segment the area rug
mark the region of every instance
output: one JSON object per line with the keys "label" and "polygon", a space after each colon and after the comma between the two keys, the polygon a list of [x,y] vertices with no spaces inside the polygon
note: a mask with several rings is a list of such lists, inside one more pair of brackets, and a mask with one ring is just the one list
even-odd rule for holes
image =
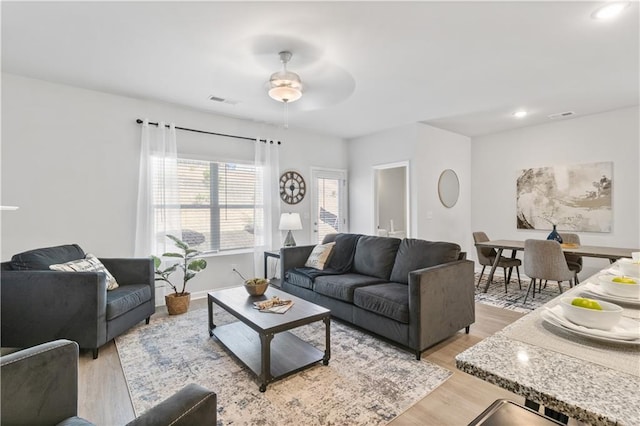
{"label": "area rug", "polygon": [[[525,305],[524,300],[530,279],[522,279],[522,289],[520,290],[517,279],[512,278],[507,287],[507,291],[505,294],[504,280],[504,276],[495,275],[487,293],[483,293],[489,275],[485,272],[479,286],[475,291],[475,302],[524,313],[528,313],[537,308],[543,305],[560,294],[557,283],[555,282],[549,282],[546,287],[542,289],[541,293],[536,292],[535,297],[532,297],[532,292],[530,292]],[[564,291],[569,288],[568,283],[564,282],[562,285]],[[475,283],[478,283],[479,274],[475,273]]]}
{"label": "area rug", "polygon": [[[453,373],[425,360],[417,361],[413,353],[399,349],[372,336],[335,321],[331,325],[331,360],[327,367],[321,363],[269,385],[266,392],[260,393],[256,377],[224,349],[215,337],[209,337],[207,323],[207,309],[197,309],[182,315],[152,318],[150,325],[141,324],[116,339],[116,344],[136,414],[140,414],[189,383],[197,383],[217,393],[218,403],[218,425],[384,425],[417,402],[445,381]],[[324,324],[320,322],[295,329],[295,334],[319,348],[324,349]],[[233,321],[233,317],[216,309],[215,314],[216,325]]]}

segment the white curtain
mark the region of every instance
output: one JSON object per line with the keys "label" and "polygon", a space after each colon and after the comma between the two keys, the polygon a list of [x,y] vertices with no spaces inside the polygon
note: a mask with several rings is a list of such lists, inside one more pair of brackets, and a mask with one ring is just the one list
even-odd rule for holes
{"label": "white curtain", "polygon": [[278,180],[279,176],[279,151],[277,143],[270,140],[263,142],[257,139],[255,143],[255,157],[254,161],[256,169],[255,204],[254,225],[255,246],[254,253],[254,277],[261,277],[263,273],[264,252],[274,248],[274,241],[279,241],[277,237],[277,226],[280,215],[279,190]]}
{"label": "white curtain", "polygon": [[147,257],[154,255],[160,257],[164,252],[175,251],[174,243],[165,236],[169,234],[182,238],[180,214],[180,204],[177,175],[177,152],[175,124],[171,123],[168,127],[162,121],[156,126],[150,125],[146,118],[142,124],[137,213],[135,252],[135,257]]}

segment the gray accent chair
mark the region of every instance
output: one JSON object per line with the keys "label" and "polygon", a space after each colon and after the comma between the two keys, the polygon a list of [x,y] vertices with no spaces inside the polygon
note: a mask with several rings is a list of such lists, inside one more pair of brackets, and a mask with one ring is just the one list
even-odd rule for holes
{"label": "gray accent chair", "polygon": [[[45,425],[91,425],[94,424],[78,416],[78,344],[67,340],[57,340],[1,356],[1,425],[28,425],[32,426]],[[196,384],[190,384],[159,404],[153,407],[127,425],[134,426],[147,426],[172,425],[177,426],[200,425],[216,425],[217,405],[216,394]]]}
{"label": "gray accent chair", "polygon": [[143,320],[148,324],[151,316],[155,311],[155,286],[153,261],[149,258],[100,258],[101,262],[116,279],[120,287],[108,292],[105,272],[63,272],[49,270],[49,265],[84,258],[85,254],[78,245],[73,244],[33,250],[15,255],[12,260],[1,264],[0,287],[1,295],[1,347],[23,348],[58,339],[67,339],[77,342],[80,348],[92,350],[94,359],[98,356],[98,348]]}
{"label": "gray accent chair", "polygon": [[523,304],[525,304],[531,289],[533,289],[533,297],[535,297],[535,286],[537,280],[541,288],[542,281],[557,281],[560,293],[562,293],[561,281],[568,281],[571,288],[576,275],[568,266],[563,252],[559,242],[552,240],[546,240],[526,239],[524,245],[524,266],[525,274],[531,278]]}
{"label": "gray accent chair", "polygon": [[[507,293],[507,287],[512,275],[513,268],[517,269],[516,270],[518,280],[519,288],[522,289],[521,281],[519,272],[519,268],[523,263],[515,257],[509,258],[501,256],[497,266],[503,268],[505,280],[505,293]],[[478,260],[478,263],[483,266],[476,287],[479,286],[486,267],[492,267],[493,264],[497,255],[496,250],[492,248],[476,247]],[[490,240],[485,232],[473,232],[474,243],[491,241]]]}

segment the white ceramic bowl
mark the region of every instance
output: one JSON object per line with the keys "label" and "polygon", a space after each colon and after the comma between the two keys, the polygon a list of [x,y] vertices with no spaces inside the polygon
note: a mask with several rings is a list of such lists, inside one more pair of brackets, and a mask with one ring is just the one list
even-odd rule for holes
{"label": "white ceramic bowl", "polygon": [[619,306],[608,302],[597,300],[603,310],[597,310],[575,306],[571,304],[572,300],[576,297],[561,297],[560,302],[565,318],[574,323],[585,327],[605,330],[609,330],[619,322],[623,309]]}
{"label": "white ceramic bowl", "polygon": [[628,277],[624,277],[626,278],[634,280],[636,284],[626,284],[613,281],[616,278],[622,278],[610,275],[600,275],[598,278],[601,286],[604,291],[609,294],[615,296],[634,299],[640,299],[640,278]]}
{"label": "white ceramic bowl", "polygon": [[636,277],[640,277],[640,262],[634,262],[632,259],[624,258],[618,260],[617,263],[621,272],[627,276]]}

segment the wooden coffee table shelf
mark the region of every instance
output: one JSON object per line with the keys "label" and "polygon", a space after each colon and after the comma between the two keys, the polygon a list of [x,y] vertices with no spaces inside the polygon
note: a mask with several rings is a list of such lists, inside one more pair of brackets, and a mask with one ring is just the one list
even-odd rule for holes
{"label": "wooden coffee table shelf", "polygon": [[[243,287],[208,292],[209,334],[217,338],[229,351],[258,376],[261,393],[266,390],[267,384],[299,371],[320,361],[327,366],[330,358],[330,311],[324,308],[273,288],[269,288],[264,296],[249,296]],[[322,351],[287,331],[298,327],[322,320],[325,324],[325,350]],[[263,313],[253,308],[253,302],[267,299],[274,296],[293,300],[294,304],[285,314]],[[216,326],[213,321],[213,303],[219,306],[240,320],[231,324]]]}

